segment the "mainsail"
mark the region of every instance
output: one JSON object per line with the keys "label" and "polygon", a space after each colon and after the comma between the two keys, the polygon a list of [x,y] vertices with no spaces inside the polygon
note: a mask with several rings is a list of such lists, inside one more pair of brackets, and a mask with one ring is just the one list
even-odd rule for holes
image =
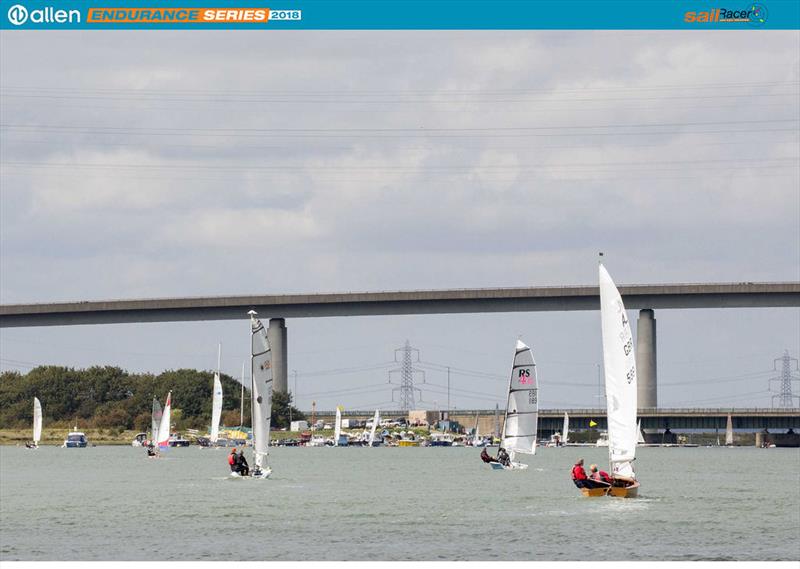
{"label": "mainsail", "polygon": [[599,264],[599,279],[604,366],[607,406],[609,457],[612,475],[631,479],[635,478],[632,462],[634,460],[637,437],[637,378],[632,334],[624,305],[618,290],[604,266]]}
{"label": "mainsail", "polygon": [[256,315],[255,311],[250,311],[251,321],[251,382],[253,443],[255,456],[255,470],[259,471],[266,468],[267,464],[270,430],[273,381],[271,357],[271,351],[265,328]]}
{"label": "mainsail", "polygon": [[38,398],[34,397],[33,414],[33,442],[37,445],[41,438],[42,422],[42,411],[41,404]]}
{"label": "mainsail", "polygon": [[728,414],[727,420],[725,440],[725,446],[733,446],[733,433],[732,418],[731,414]]}
{"label": "mainsail", "polygon": [[223,399],[222,388],[219,371],[214,376],[214,384],[212,402],[212,418],[210,434],[210,439],[211,443],[216,443],[219,437],[219,430]]}
{"label": "mainsail", "polygon": [[152,407],[151,432],[151,441],[154,445],[158,443],[157,442],[162,415],[162,411],[158,400],[154,396]]}
{"label": "mainsail", "polygon": [[569,417],[567,411],[564,414],[563,426],[562,431],[562,444],[566,444],[568,442],[569,428]]}
{"label": "mainsail", "polygon": [[369,438],[369,446],[372,447],[375,439],[375,435],[378,424],[380,420],[380,412],[376,409],[374,416]]}
{"label": "mainsail", "polygon": [[171,390],[167,397],[159,425],[158,432],[157,443],[159,447],[165,447],[169,446],[171,413]]}
{"label": "mainsail", "polygon": [[337,406],[336,411],[334,431],[334,446],[339,446],[339,442],[341,435],[341,425],[342,421],[341,410],[339,406]]}
{"label": "mainsail", "polygon": [[538,385],[536,367],[530,348],[522,342],[517,340],[514,359],[509,385],[505,419],[503,429],[501,446],[511,453],[517,452],[531,454],[535,454],[538,419]]}

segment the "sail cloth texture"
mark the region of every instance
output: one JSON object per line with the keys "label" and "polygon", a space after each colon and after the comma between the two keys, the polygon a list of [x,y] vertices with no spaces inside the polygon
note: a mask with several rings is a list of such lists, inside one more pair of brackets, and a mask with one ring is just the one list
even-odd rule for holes
{"label": "sail cloth texture", "polygon": [[252,418],[253,440],[255,459],[255,466],[260,469],[266,466],[269,444],[273,382],[271,351],[267,336],[266,330],[260,320],[251,315],[251,374]]}
{"label": "sail cloth texture", "polygon": [[38,398],[34,397],[33,412],[33,442],[38,444],[41,438],[42,422],[42,411],[41,404]]}
{"label": "sail cloth texture", "polygon": [[369,438],[369,446],[372,447],[375,439],[376,430],[380,420],[380,414],[379,410],[376,410],[374,416]]}
{"label": "sail cloth texture", "polygon": [[637,376],[632,333],[625,308],[617,288],[604,266],[599,264],[599,284],[600,292],[602,337],[607,408],[609,451],[609,457],[612,474],[620,477],[635,478],[632,463],[634,459],[637,439]]}
{"label": "sail cloth texture", "polygon": [[159,424],[157,442],[159,447],[167,447],[169,443],[170,433],[171,411],[171,393],[169,391]]}
{"label": "sail cloth texture", "polygon": [[502,445],[507,451],[531,454],[535,454],[538,419],[538,382],[535,362],[530,348],[521,341],[517,341],[510,380],[505,419],[502,438]]}
{"label": "sail cloth texture", "polygon": [[219,430],[222,408],[223,398],[222,387],[218,371],[214,376],[214,383],[212,401],[212,420],[210,434],[210,440],[212,443],[216,443],[219,437]]}
{"label": "sail cloth texture", "polygon": [[568,442],[569,430],[569,416],[567,412],[565,412],[564,415],[562,434],[562,443],[565,444]]}

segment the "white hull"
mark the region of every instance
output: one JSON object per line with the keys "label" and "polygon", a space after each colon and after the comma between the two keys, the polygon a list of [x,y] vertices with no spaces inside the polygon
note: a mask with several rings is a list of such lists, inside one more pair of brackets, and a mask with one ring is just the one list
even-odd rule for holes
{"label": "white hull", "polygon": [[528,464],[513,462],[508,466],[503,465],[499,463],[493,462],[489,464],[491,465],[492,469],[497,470],[526,470],[529,466]]}
{"label": "white hull", "polygon": [[251,474],[243,477],[240,473],[236,472],[231,472],[230,475],[231,478],[245,478],[262,479],[266,479],[270,477],[272,473],[272,469],[268,468],[262,470],[259,475],[255,475]]}

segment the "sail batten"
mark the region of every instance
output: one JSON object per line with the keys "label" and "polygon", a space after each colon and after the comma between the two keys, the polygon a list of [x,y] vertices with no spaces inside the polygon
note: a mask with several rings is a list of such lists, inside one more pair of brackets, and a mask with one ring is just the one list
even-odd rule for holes
{"label": "sail batten", "polygon": [[538,385],[536,369],[536,365],[530,348],[518,339],[516,346],[509,385],[505,419],[503,429],[501,446],[511,453],[535,454],[538,425]]}
{"label": "sail batten", "polygon": [[624,304],[617,288],[604,266],[599,264],[599,279],[604,369],[606,391],[609,447],[609,459],[613,476],[635,479],[632,462],[635,458],[635,452],[637,440],[637,377],[632,333]]}

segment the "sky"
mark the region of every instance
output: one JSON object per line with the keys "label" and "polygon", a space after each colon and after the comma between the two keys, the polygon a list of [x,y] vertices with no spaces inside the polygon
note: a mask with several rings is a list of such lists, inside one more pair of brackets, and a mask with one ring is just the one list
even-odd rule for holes
{"label": "sky", "polygon": [[[800,281],[800,33],[771,31],[502,31],[268,31],[125,31],[61,32],[3,31],[0,35],[0,303],[188,296],[596,284],[598,250],[617,284]],[[599,313],[590,312],[289,319],[289,384],[301,409],[398,408],[396,349],[408,341],[419,351],[419,408],[444,409],[448,404],[446,367],[451,367],[449,405],[458,409],[490,408],[503,403],[516,337],[531,345],[539,367],[542,407],[585,407],[598,405],[598,366],[602,361]],[[800,309],[657,310],[659,405],[663,407],[768,407],[776,357],[800,354]],[[223,371],[238,377],[247,354],[248,321],[242,321],[0,329],[0,369],[26,371],[41,363],[81,367],[99,364],[155,373],[183,367],[214,369],[221,342]]]}

